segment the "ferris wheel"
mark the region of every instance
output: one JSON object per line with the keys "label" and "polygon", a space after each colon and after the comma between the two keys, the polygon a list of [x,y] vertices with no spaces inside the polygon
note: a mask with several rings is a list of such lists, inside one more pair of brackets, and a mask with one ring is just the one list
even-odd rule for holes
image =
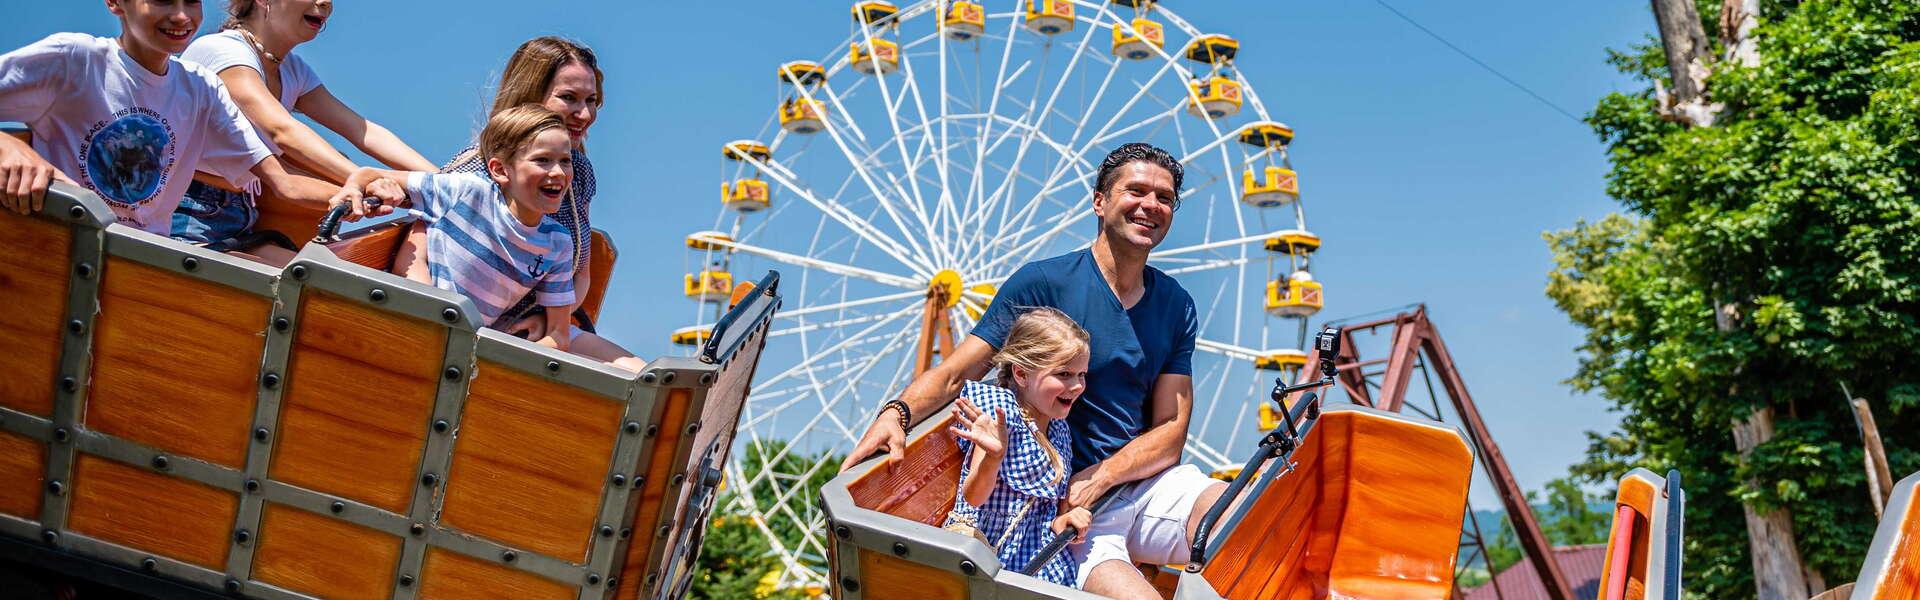
{"label": "ferris wheel", "polygon": [[[1113,146],[1141,140],[1166,149],[1186,165],[1185,187],[1172,229],[1149,263],[1175,277],[1195,298],[1202,322],[1194,360],[1195,406],[1185,460],[1221,470],[1277,421],[1264,392],[1275,376],[1293,379],[1306,361],[1307,320],[1324,302],[1308,263],[1321,241],[1306,228],[1306,213],[1288,151],[1295,133],[1274,118],[1236,64],[1242,49],[1234,37],[1202,30],[1151,0],[1026,0],[992,3],[928,0],[916,3],[860,2],[853,6],[847,36],[836,45],[794,50],[823,53],[769,69],[768,116],[756,137],[722,144],[720,201],[710,227],[687,236],[689,325],[673,333],[675,344],[702,343],[732,290],[734,273],[783,268],[784,309],[776,317],[725,477],[735,505],[718,507],[754,522],[786,565],[780,584],[802,585],[824,579],[823,517],[804,483],[824,479],[871,421],[875,410],[970,329],[1002,283],[1023,263],[1086,247],[1097,232],[1089,198],[1099,162]],[[801,535],[777,531],[776,522],[801,524]]]}

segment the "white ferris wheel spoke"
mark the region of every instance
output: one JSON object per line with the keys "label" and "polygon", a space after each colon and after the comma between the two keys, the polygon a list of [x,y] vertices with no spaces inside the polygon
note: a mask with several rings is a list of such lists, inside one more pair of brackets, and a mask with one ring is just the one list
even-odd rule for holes
{"label": "white ferris wheel spoke", "polygon": [[873,224],[832,199],[823,200],[798,183],[796,175],[776,163],[765,162],[749,157],[750,161],[783,188],[800,197],[824,214],[845,226],[850,232],[861,237],[911,270],[918,276],[930,278],[933,273],[922,267],[929,262],[917,245],[907,246],[889,236]]}
{"label": "white ferris wheel spoke", "polygon": [[1232,267],[1237,267],[1249,263],[1251,259],[1243,258],[1236,258],[1216,259],[1189,266],[1163,270],[1164,274],[1172,276],[1196,272],[1214,270]]}
{"label": "white ferris wheel spoke", "polygon": [[833,274],[862,279],[886,285],[911,289],[925,288],[925,283],[917,280],[824,260],[779,251],[735,241],[706,237],[699,237],[703,243],[726,248],[736,252],[756,255],[776,261],[806,268],[816,269]]}

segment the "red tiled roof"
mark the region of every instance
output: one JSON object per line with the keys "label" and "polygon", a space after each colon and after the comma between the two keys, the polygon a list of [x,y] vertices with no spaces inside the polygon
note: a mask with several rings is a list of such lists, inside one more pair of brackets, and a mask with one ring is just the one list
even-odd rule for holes
{"label": "red tiled roof", "polygon": [[[1606,544],[1554,547],[1554,557],[1576,598],[1595,598],[1606,557]],[[1551,600],[1545,588],[1535,573],[1530,560],[1523,557],[1521,561],[1504,570],[1489,583],[1478,587],[1463,590],[1463,600]]]}

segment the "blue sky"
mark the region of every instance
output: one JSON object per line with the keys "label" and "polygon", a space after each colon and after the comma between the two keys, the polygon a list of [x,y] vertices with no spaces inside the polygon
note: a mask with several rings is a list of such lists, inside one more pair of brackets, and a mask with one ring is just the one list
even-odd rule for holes
{"label": "blue sky", "polygon": [[[1312,227],[1327,243],[1314,268],[1330,299],[1320,318],[1337,318],[1426,302],[1514,471],[1526,488],[1537,488],[1581,456],[1585,430],[1608,429],[1614,421],[1601,400],[1574,394],[1560,382],[1573,372],[1579,334],[1542,294],[1551,259],[1539,235],[1618,208],[1604,193],[1605,151],[1591,131],[1496,78],[1371,2],[1211,1],[1175,4],[1173,9],[1202,29],[1230,33],[1246,44],[1240,68],[1259,90],[1270,112],[1300,132],[1291,156],[1307,191]],[[520,41],[540,34],[563,34],[595,47],[607,72],[607,105],[589,140],[600,183],[593,223],[613,234],[622,252],[602,330],[647,357],[669,352],[666,333],[686,323],[678,280],[688,267],[682,236],[714,223],[719,144],[761,131],[777,92],[772,67],[785,60],[821,57],[848,34],[847,8],[834,2],[587,2],[568,12],[522,2],[471,1],[450,12],[445,3],[340,1],[325,34],[299,50],[332,91],[439,162],[469,142],[506,57]],[[1393,0],[1398,9],[1579,116],[1602,94],[1633,87],[1604,63],[1605,49],[1644,40],[1652,24],[1645,6],[1637,3]],[[16,48],[54,31],[114,33],[118,25],[98,2],[54,2],[12,16],[16,24],[0,32],[0,47]],[[207,2],[208,32],[216,26],[220,2]]]}

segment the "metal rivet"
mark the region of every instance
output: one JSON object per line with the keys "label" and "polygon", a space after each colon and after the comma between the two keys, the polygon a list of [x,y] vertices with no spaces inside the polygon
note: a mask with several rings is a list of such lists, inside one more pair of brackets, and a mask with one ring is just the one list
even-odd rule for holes
{"label": "metal rivet", "polygon": [[892,550],[895,555],[905,557],[908,553],[909,549],[907,545],[902,542],[895,542],[892,546]]}
{"label": "metal rivet", "polygon": [[183,258],[182,263],[183,269],[190,272],[196,271],[199,265],[198,258],[190,256]]}
{"label": "metal rivet", "polygon": [[450,323],[457,322],[460,316],[460,312],[455,308],[449,307],[442,310],[442,319]]}
{"label": "metal rivet", "polygon": [[158,564],[156,559],[152,557],[145,557],[140,562],[141,569],[145,571],[153,571],[157,568]]}
{"label": "metal rivet", "polygon": [[587,577],[587,582],[590,586],[599,584],[601,577],[597,574],[590,573]]}
{"label": "metal rivet", "polygon": [[689,435],[696,434],[701,428],[701,423],[697,422],[689,424],[686,429]]}
{"label": "metal rivet", "polygon": [[640,432],[640,425],[634,421],[628,421],[624,427],[625,432],[629,434],[635,434]]}
{"label": "metal rivet", "polygon": [[259,428],[254,431],[254,439],[259,442],[266,442],[271,434],[267,428]]}
{"label": "metal rivet", "polygon": [[638,488],[642,487],[646,479],[644,475],[637,475],[633,478],[632,485],[634,488]]}
{"label": "metal rivet", "polygon": [[55,428],[53,432],[54,441],[63,443],[69,440],[70,436],[70,432],[64,428]]}
{"label": "metal rivet", "polygon": [[699,383],[703,386],[710,385],[714,382],[715,378],[714,374],[710,373],[705,373],[700,378]]}
{"label": "metal rivet", "polygon": [[152,458],[151,463],[152,467],[158,470],[166,470],[169,465],[169,460],[167,456],[163,455],[157,455]]}
{"label": "metal rivet", "polygon": [[458,367],[450,366],[444,370],[443,375],[448,381],[457,381],[462,375],[462,371]]}
{"label": "metal rivet", "polygon": [[850,539],[850,530],[847,526],[841,525],[834,528],[835,535],[840,539],[845,540]]}
{"label": "metal rivet", "polygon": [[286,332],[290,327],[290,320],[285,317],[276,317],[273,321],[273,329],[278,332]]}
{"label": "metal rivet", "polygon": [[620,533],[620,539],[627,539],[631,537],[632,533],[632,528],[623,528]]}
{"label": "metal rivet", "polygon": [[685,476],[682,472],[677,474],[673,475],[670,481],[670,486],[678,486],[682,484],[685,480]]}
{"label": "metal rivet", "polygon": [[275,373],[270,372],[262,375],[262,385],[268,389],[273,389],[277,387],[280,381],[279,375]]}
{"label": "metal rivet", "polygon": [[517,559],[517,553],[511,550],[503,551],[501,558],[504,562],[511,563]]}
{"label": "metal rivet", "polygon": [[431,487],[437,484],[439,478],[433,473],[425,473],[421,479],[422,483],[426,486]]}
{"label": "metal rivet", "polygon": [[90,279],[93,274],[93,266],[89,263],[82,262],[76,265],[76,272],[81,279]]}
{"label": "metal rivet", "polygon": [[339,514],[343,513],[346,507],[342,501],[335,501],[330,504],[330,511],[335,514]]}
{"label": "metal rivet", "polygon": [[661,375],[660,381],[663,385],[672,383],[675,378],[675,372],[671,371],[667,371]]}
{"label": "metal rivet", "polygon": [[250,533],[245,528],[235,531],[234,538],[236,542],[245,545],[250,539]]}
{"label": "metal rivet", "polygon": [[413,523],[409,529],[410,533],[415,536],[422,536],[427,531],[424,525],[420,523]]}
{"label": "metal rivet", "polygon": [[641,382],[651,384],[658,380],[658,375],[653,372],[648,372],[641,375],[640,380]]}
{"label": "metal rivet", "polygon": [[660,538],[664,538],[671,534],[671,525],[661,525],[658,529],[656,536]]}
{"label": "metal rivet", "polygon": [[72,377],[64,377],[61,381],[61,386],[64,391],[70,393],[77,391],[78,385],[77,380]]}
{"label": "metal rivet", "polygon": [[617,586],[618,580],[618,576],[610,576],[606,578],[607,586],[611,588]]}
{"label": "metal rivet", "polygon": [[970,560],[963,560],[960,565],[961,571],[966,575],[971,576],[976,574],[977,570],[977,566]]}
{"label": "metal rivet", "polygon": [[387,294],[382,288],[374,288],[369,291],[368,296],[370,300],[377,303],[385,301]]}
{"label": "metal rivet", "polygon": [[444,433],[450,429],[450,423],[443,419],[441,420],[436,420],[432,426],[435,432]]}
{"label": "metal rivet", "polygon": [[602,525],[599,532],[602,537],[612,537],[615,533],[614,528],[608,525]]}
{"label": "metal rivet", "polygon": [[649,424],[645,431],[645,437],[649,438],[653,437],[657,434],[658,430],[658,424]]}
{"label": "metal rivet", "polygon": [[859,582],[851,577],[843,577],[841,583],[843,588],[849,592],[858,592],[860,587]]}
{"label": "metal rivet", "polygon": [[260,488],[260,482],[256,479],[249,479],[245,481],[243,488],[248,492],[257,492]]}
{"label": "metal rivet", "polygon": [[56,496],[62,495],[64,492],[64,484],[58,480],[48,481],[46,488],[49,493]]}
{"label": "metal rivet", "polygon": [[614,474],[611,479],[612,485],[615,487],[624,487],[626,480],[625,476],[621,474]]}
{"label": "metal rivet", "polygon": [[403,587],[410,587],[414,582],[413,576],[409,575],[402,575],[399,579],[399,584]]}
{"label": "metal rivet", "polygon": [[549,372],[558,373],[561,368],[561,364],[556,361],[549,361],[546,366],[546,368]]}
{"label": "metal rivet", "polygon": [[68,331],[73,334],[78,335],[84,332],[85,326],[84,322],[76,319],[68,322],[67,327]]}
{"label": "metal rivet", "polygon": [[240,591],[241,587],[241,582],[236,579],[229,578],[225,581],[224,586],[225,590],[230,593],[236,593]]}
{"label": "metal rivet", "polygon": [[305,265],[294,265],[290,271],[291,275],[297,280],[305,280],[307,277],[307,269]]}
{"label": "metal rivet", "polygon": [[58,539],[58,533],[50,529],[48,529],[41,532],[40,536],[43,542],[50,544],[55,543]]}
{"label": "metal rivet", "polygon": [[646,585],[650,588],[655,585],[657,581],[658,575],[657,573],[649,573],[646,579]]}
{"label": "metal rivet", "polygon": [[69,217],[76,220],[84,218],[86,215],[85,209],[79,205],[72,205],[68,210]]}

